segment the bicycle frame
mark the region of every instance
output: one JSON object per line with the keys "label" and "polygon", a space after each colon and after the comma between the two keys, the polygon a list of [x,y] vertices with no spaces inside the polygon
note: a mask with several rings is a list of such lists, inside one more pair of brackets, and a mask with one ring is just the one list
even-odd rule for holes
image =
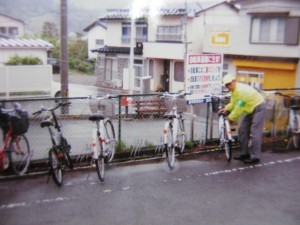
{"label": "bicycle frame", "polygon": [[[105,117],[102,112],[98,111],[99,112],[93,113],[89,116],[89,120],[96,123],[96,129],[93,129],[92,136],[92,142],[91,146],[92,152],[92,162],[93,164],[95,161],[98,177],[101,183],[104,181],[105,172],[105,168],[104,164],[112,161],[115,153],[115,135],[113,125],[110,119]],[[94,99],[98,101],[98,107],[100,107],[100,101],[104,99],[108,99],[113,98],[109,95],[102,97],[95,97],[89,96],[88,99]]]}
{"label": "bicycle frame", "polygon": [[[170,97],[172,100],[172,109],[170,115],[166,115],[167,120],[165,123],[163,131],[163,139],[164,151],[166,154],[168,166],[173,170],[175,158],[175,148],[179,149],[179,153],[183,153],[184,148],[185,144],[185,136],[183,120],[182,115],[178,113],[178,107],[177,109],[176,99],[181,96],[183,96],[187,93],[183,92],[182,92],[178,94],[171,94],[166,92],[162,97]],[[178,128],[180,128],[180,135],[178,132]]]}
{"label": "bicycle frame", "polygon": [[9,165],[9,160],[6,153],[8,149],[8,145],[12,137],[12,133],[13,131],[12,127],[10,127],[5,137],[4,143],[3,144],[1,148],[1,152],[0,154],[1,158],[1,162],[0,164],[1,166],[0,171],[7,169]]}

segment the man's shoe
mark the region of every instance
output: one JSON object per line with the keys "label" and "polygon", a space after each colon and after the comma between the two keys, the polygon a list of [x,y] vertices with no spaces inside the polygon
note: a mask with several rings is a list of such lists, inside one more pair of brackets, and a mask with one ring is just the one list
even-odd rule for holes
{"label": "man's shoe", "polygon": [[259,163],[261,161],[257,158],[250,158],[252,159],[248,159],[244,160],[244,163],[251,164]]}
{"label": "man's shoe", "polygon": [[235,160],[239,160],[243,161],[251,158],[250,155],[251,154],[243,154],[245,155],[241,155],[237,157],[234,157]]}

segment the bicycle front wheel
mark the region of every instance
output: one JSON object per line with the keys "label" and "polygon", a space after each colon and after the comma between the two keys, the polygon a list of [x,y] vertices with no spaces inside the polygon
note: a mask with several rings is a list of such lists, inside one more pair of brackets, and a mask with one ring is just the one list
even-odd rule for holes
{"label": "bicycle front wheel", "polygon": [[290,132],[292,136],[294,148],[296,148],[296,150],[299,146],[299,141],[300,141],[298,130],[299,130],[298,123],[299,123],[298,118],[296,114],[296,111],[294,115],[293,113],[293,118],[291,126]]}
{"label": "bicycle front wheel", "polygon": [[100,153],[100,156],[95,160],[97,173],[98,175],[98,177],[101,183],[102,182],[104,181],[105,168],[104,165],[105,167],[104,162],[104,158]]}
{"label": "bicycle front wheel", "polygon": [[14,136],[10,141],[8,153],[11,167],[16,174],[20,175],[24,175],[28,168],[30,163],[31,156],[31,152],[28,141],[25,135],[24,134],[22,135]]}
{"label": "bicycle front wheel", "polygon": [[168,165],[170,169],[172,169],[174,168],[175,160],[175,151],[173,139],[173,130],[170,124],[167,131],[167,142],[165,144],[165,151]]}
{"label": "bicycle front wheel", "polygon": [[182,154],[184,152],[186,140],[184,125],[184,121],[182,117],[180,117],[178,121],[179,122],[178,126],[177,137],[177,147],[180,154]]}
{"label": "bicycle front wheel", "polygon": [[62,185],[63,176],[62,171],[62,166],[61,162],[56,153],[53,149],[50,149],[49,152],[49,156],[50,172],[54,180],[58,187]]}
{"label": "bicycle front wheel", "polygon": [[104,137],[105,141],[105,149],[106,147],[105,151],[107,162],[111,162],[113,160],[116,148],[116,144],[115,133],[113,125],[111,121],[109,120],[108,120],[104,123],[105,131]]}
{"label": "bicycle front wheel", "polygon": [[61,147],[62,147],[64,158],[65,161],[67,166],[69,167],[69,169],[73,170],[74,166],[73,167],[73,163],[70,156],[70,148],[71,148],[67,141],[63,136],[62,138]]}

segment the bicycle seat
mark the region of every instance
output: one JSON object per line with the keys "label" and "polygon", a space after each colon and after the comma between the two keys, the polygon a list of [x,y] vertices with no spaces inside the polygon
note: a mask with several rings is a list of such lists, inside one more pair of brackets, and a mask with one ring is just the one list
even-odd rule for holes
{"label": "bicycle seat", "polygon": [[176,115],[170,114],[166,114],[168,115],[164,115],[163,118],[171,119],[176,118]]}
{"label": "bicycle seat", "polygon": [[105,118],[102,114],[98,113],[95,113],[89,116],[89,118],[90,121],[96,121],[105,119]]}
{"label": "bicycle seat", "polygon": [[41,125],[42,128],[47,127],[53,126],[54,125],[52,121],[48,120],[44,120],[46,121],[42,121],[40,125]]}

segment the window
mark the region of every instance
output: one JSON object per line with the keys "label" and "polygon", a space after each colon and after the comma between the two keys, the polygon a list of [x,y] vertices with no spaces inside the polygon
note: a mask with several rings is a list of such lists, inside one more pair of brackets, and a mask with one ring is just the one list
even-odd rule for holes
{"label": "window", "polygon": [[141,87],[141,79],[140,79],[143,75],[143,61],[141,60],[134,60],[134,77],[135,75],[134,82],[134,86],[138,88]]}
{"label": "window", "polygon": [[264,73],[260,72],[252,71],[243,71],[239,70],[238,72],[237,70],[237,81],[248,84],[249,85],[256,88],[261,89],[263,84],[264,77]]}
{"label": "window", "polygon": [[117,59],[113,58],[106,58],[105,63],[105,79],[106,81],[110,81],[114,79],[117,79],[118,78],[117,63]]}
{"label": "window", "polygon": [[[135,24],[136,28],[136,42],[143,42],[147,41],[147,24],[143,23],[137,23]],[[131,36],[131,24],[129,23],[122,23],[122,44],[130,44]]]}
{"label": "window", "polygon": [[17,36],[18,34],[18,28],[16,27],[9,27],[8,30],[9,35],[13,36]]}
{"label": "window", "polygon": [[152,79],[154,76],[154,60],[149,60],[149,77],[150,75]]}
{"label": "window", "polygon": [[277,44],[298,45],[299,41],[299,32],[300,18],[294,17],[286,17],[282,16],[274,17],[262,16],[258,17],[252,17],[251,30],[251,34],[250,39],[251,43],[262,43]]}
{"label": "window", "polygon": [[156,37],[157,41],[182,41],[182,36],[181,32],[182,30],[181,26],[158,26],[157,30],[157,34]]}
{"label": "window", "polygon": [[0,33],[3,34],[7,34],[7,28],[5,27],[0,27]]}
{"label": "window", "polygon": [[97,39],[95,40],[96,44],[96,45],[100,45],[103,46],[104,44],[104,40],[102,39]]}
{"label": "window", "polygon": [[139,42],[146,42],[147,40],[147,25],[145,24],[137,24],[136,27],[136,41]]}
{"label": "window", "polygon": [[182,62],[175,62],[174,71],[174,80],[178,82],[184,82],[184,63]]}
{"label": "window", "polygon": [[123,23],[122,26],[122,44],[129,44],[130,42],[131,30],[130,26],[131,27],[129,23]]}

